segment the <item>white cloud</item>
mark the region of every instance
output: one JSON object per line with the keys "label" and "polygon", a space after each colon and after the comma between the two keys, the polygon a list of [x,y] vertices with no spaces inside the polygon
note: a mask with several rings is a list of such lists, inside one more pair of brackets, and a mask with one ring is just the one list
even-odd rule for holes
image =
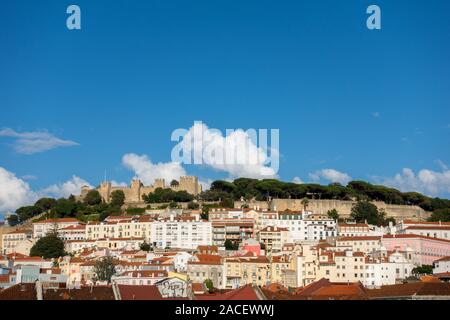
{"label": "white cloud", "polygon": [[60,147],[64,147],[80,145],[78,143],[70,140],[64,140],[57,137],[46,131],[23,132],[19,133],[10,128],[6,128],[1,130],[0,131],[0,136],[6,137],[10,137],[15,139],[14,144],[14,150],[19,153],[24,154],[32,154],[46,151]]}
{"label": "white cloud", "polygon": [[302,184],[304,183],[303,180],[299,177],[297,176],[293,178],[292,182],[298,184]]}
{"label": "white cloud", "polygon": [[199,183],[202,187],[202,191],[205,191],[210,189],[211,185],[214,181],[215,180],[210,179],[206,179],[208,180],[199,180]]}
{"label": "white cloud", "polygon": [[34,203],[37,199],[37,195],[31,189],[28,183],[17,177],[12,173],[1,167],[0,168],[0,211],[13,211],[19,207],[24,205],[28,205]]}
{"label": "white cloud", "polygon": [[49,196],[57,198],[64,197],[68,197],[71,195],[76,195],[74,196],[80,195],[81,189],[82,186],[86,186],[93,187],[87,181],[77,176],[73,175],[71,179],[63,183],[57,184],[52,185],[45,188],[38,193],[42,196]]}
{"label": "white cloud", "polygon": [[153,184],[156,178],[165,178],[166,183],[170,183],[174,179],[179,180],[179,176],[185,176],[186,172],[184,168],[178,163],[174,162],[162,163],[153,164],[147,155],[139,155],[132,153],[128,153],[130,154],[125,154],[122,158],[122,162],[124,166],[131,170],[135,172],[135,177],[141,180],[145,185],[149,185]]}
{"label": "white cloud", "polygon": [[[194,159],[193,163],[206,166],[217,170],[226,172],[232,177],[266,178],[273,177],[277,177],[279,153],[277,148],[270,148],[270,159],[265,149],[256,145],[256,131],[252,132],[240,130],[235,130],[229,133],[225,136],[218,130],[209,128],[204,124],[200,122],[196,122],[184,135],[182,140],[179,144],[183,153],[183,157],[183,163],[191,163],[189,155],[193,155]],[[172,153],[172,159],[174,159],[174,153]],[[271,166],[267,166],[270,162]]]}
{"label": "white cloud", "polygon": [[440,172],[433,171],[428,169],[422,169],[416,174],[411,168],[403,168],[402,172],[398,173],[393,177],[374,177],[377,181],[389,186],[397,188],[404,192],[415,191],[423,193],[427,195],[434,196],[445,193],[450,195],[450,172],[444,164],[443,170]]}
{"label": "white cloud", "polygon": [[336,170],[334,169],[323,169],[309,174],[309,176],[311,180],[316,181],[323,179],[327,180],[331,182],[336,182],[340,183],[344,185],[348,183],[352,178],[347,174]]}

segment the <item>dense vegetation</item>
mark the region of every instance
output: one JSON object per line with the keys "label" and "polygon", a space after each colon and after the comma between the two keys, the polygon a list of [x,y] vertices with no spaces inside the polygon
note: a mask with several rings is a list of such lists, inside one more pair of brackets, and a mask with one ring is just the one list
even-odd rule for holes
{"label": "dense vegetation", "polygon": [[90,190],[83,201],[77,201],[75,197],[71,196],[68,198],[61,198],[57,200],[48,198],[43,198],[37,201],[34,205],[22,207],[16,210],[16,215],[11,215],[8,219],[8,224],[13,225],[23,222],[45,212],[47,213],[39,219],[54,218],[73,217],[83,221],[98,220],[102,220],[108,216],[122,213],[121,206],[123,204],[122,197],[119,193],[123,193],[122,191],[118,191],[115,195],[113,193],[111,203],[108,204],[102,201],[100,194],[95,190]]}
{"label": "dense vegetation", "polygon": [[177,202],[189,202],[193,200],[194,196],[190,194],[185,191],[174,191],[170,189],[157,188],[155,191],[146,195],[143,195],[143,200],[147,203],[156,203]]}
{"label": "dense vegetation", "polygon": [[347,200],[372,201],[382,201],[388,204],[409,205],[416,205],[427,211],[433,212],[432,220],[450,221],[450,199],[431,198],[416,192],[400,192],[399,190],[380,185],[375,185],[362,181],[351,181],[345,186],[338,183],[333,183],[327,186],[316,184],[299,184],[281,181],[273,179],[265,179],[261,180],[245,178],[239,178],[232,182],[220,180],[213,182],[210,189],[202,194],[201,198],[208,201],[217,201],[225,199],[239,200],[241,197],[247,200],[254,199],[263,201],[272,198],[284,198],[301,199],[305,198]]}
{"label": "dense vegetation", "polygon": [[[158,188],[153,192],[143,196],[143,200],[148,204],[157,203],[167,203],[159,208],[167,207],[176,208],[179,202],[188,202],[189,209],[198,209],[199,205],[195,200],[201,202],[217,202],[213,204],[205,204],[201,206],[203,219],[207,217],[208,208],[217,207],[234,207],[234,201],[243,198],[247,200],[254,199],[264,201],[273,198],[318,199],[355,200],[365,203],[366,208],[374,208],[366,205],[367,201],[383,201],[388,204],[409,205],[416,205],[427,211],[433,212],[430,221],[450,221],[450,200],[428,197],[416,192],[401,192],[395,189],[379,185],[375,185],[362,181],[351,181],[345,186],[335,183],[326,186],[317,184],[299,184],[270,179],[261,180],[245,178],[239,178],[232,182],[220,180],[213,182],[210,189],[197,196],[192,195],[184,191]],[[83,201],[77,201],[74,196],[59,199],[43,198],[37,201],[34,205],[22,207],[16,210],[16,215],[9,216],[8,221],[11,226],[25,221],[42,213],[47,212],[44,218],[51,217],[75,217],[83,221],[96,220],[102,220],[111,214],[119,214],[124,211],[120,208],[124,204],[125,194],[121,190],[112,191],[110,204],[103,202],[97,190],[90,190]],[[382,224],[386,224],[390,221],[384,218],[383,213],[377,211],[375,216],[372,210],[366,217],[362,214],[353,216],[357,219],[375,220]],[[145,208],[128,208],[125,213],[132,214],[144,214]],[[337,211],[332,211],[328,214],[335,218],[339,217]],[[303,200],[302,204],[307,205],[307,200]]]}
{"label": "dense vegetation", "polygon": [[40,238],[33,246],[30,251],[30,256],[35,256],[42,257],[45,259],[62,257],[62,256],[66,255],[64,241],[58,237],[57,232],[51,232],[44,237]]}
{"label": "dense vegetation", "polygon": [[111,282],[111,278],[116,274],[115,264],[113,258],[109,256],[108,256],[96,261],[96,263],[94,267],[94,271],[96,280],[101,281],[106,281],[109,283]]}

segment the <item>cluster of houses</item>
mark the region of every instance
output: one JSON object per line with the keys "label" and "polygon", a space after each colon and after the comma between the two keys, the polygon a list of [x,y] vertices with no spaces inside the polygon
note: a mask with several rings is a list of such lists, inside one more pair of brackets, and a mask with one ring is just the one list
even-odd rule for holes
{"label": "cluster of houses", "polygon": [[[177,210],[132,216],[128,215],[111,216],[101,222],[84,223],[73,218],[50,219],[35,222],[31,230],[19,229],[2,236],[0,260],[0,290],[6,291],[16,286],[33,286],[35,292],[44,292],[48,287],[60,290],[110,285],[113,298],[138,297],[141,291],[152,292],[159,297],[193,298],[210,294],[217,298],[225,298],[228,292],[251,292],[256,297],[268,297],[263,291],[278,285],[291,293],[322,283],[323,285],[356,284],[362,291],[400,285],[412,278],[414,267],[433,264],[436,281],[447,281],[450,277],[450,223],[402,220],[396,226],[378,227],[364,223],[338,222],[325,215],[315,214],[309,211],[271,211],[256,209],[210,209],[207,220],[202,219],[200,212]],[[40,257],[29,257],[30,249],[38,239],[55,230],[65,243],[67,256],[47,260]],[[95,269],[97,262],[104,257],[111,257],[115,267],[115,273],[108,284],[98,281]],[[205,283],[211,283],[214,290],[207,288]]]}

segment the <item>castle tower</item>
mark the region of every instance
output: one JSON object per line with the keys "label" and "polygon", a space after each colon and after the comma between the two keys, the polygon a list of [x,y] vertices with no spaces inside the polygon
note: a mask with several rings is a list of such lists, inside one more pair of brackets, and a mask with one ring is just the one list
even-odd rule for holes
{"label": "castle tower", "polygon": [[183,190],[191,194],[196,195],[200,193],[201,191],[201,187],[198,181],[198,178],[194,176],[182,176],[181,178],[180,176],[180,181],[179,190]]}
{"label": "castle tower", "polygon": [[157,188],[163,188],[164,190],[165,186],[165,179],[160,178],[156,178],[154,182],[154,186],[155,190]]}
{"label": "castle tower", "polygon": [[142,201],[141,196],[141,188],[142,184],[140,180],[138,179],[133,179],[131,182],[131,190],[129,202],[140,202]]}
{"label": "castle tower", "polygon": [[98,191],[102,198],[106,203],[108,203],[110,202],[111,188],[111,182],[107,181],[103,181],[105,182],[102,182]]}

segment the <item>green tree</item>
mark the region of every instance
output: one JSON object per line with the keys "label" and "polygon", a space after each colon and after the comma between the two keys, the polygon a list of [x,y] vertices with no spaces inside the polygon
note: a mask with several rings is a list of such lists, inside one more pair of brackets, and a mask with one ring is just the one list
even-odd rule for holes
{"label": "green tree", "polygon": [[351,208],[351,218],[355,220],[356,222],[361,223],[367,221],[368,224],[379,225],[383,225],[384,221],[383,213],[380,213],[375,205],[367,201],[359,201]]}
{"label": "green tree", "polygon": [[125,195],[123,191],[121,190],[115,190],[111,192],[111,200],[110,204],[113,206],[117,207],[121,207],[124,204],[125,200]]}
{"label": "green tree", "polygon": [[309,204],[309,201],[306,197],[302,199],[301,202],[302,205],[304,209],[304,211],[306,211]]}
{"label": "green tree", "polygon": [[339,215],[338,211],[334,208],[332,209],[327,211],[327,213],[328,217],[332,218],[332,219],[337,221],[338,219],[339,221]]}
{"label": "green tree", "polygon": [[177,202],[173,201],[169,203],[169,208],[173,209],[178,208],[178,206]]}
{"label": "green tree", "polygon": [[208,278],[208,279],[205,280],[204,283],[210,293],[212,293],[214,291],[214,287],[213,282],[212,280]]}
{"label": "green tree", "polygon": [[53,208],[56,204],[56,200],[52,198],[40,198],[35,204],[35,206],[39,207],[43,211],[47,211]]}
{"label": "green tree", "polygon": [[96,279],[100,281],[106,281],[110,284],[112,276],[116,274],[116,271],[114,262],[112,257],[108,256],[97,261],[94,267],[94,272],[96,276]]}
{"label": "green tree", "polygon": [[17,225],[20,221],[19,222],[19,217],[17,215],[13,214],[7,217],[7,221],[10,226],[14,226]]}
{"label": "green tree", "polygon": [[173,179],[170,184],[171,187],[174,187],[179,186],[179,182],[177,180]]}
{"label": "green tree", "polygon": [[237,243],[233,243],[230,239],[227,239],[224,244],[226,250],[236,250],[238,249],[238,245]]}
{"label": "green tree", "polygon": [[16,213],[18,217],[20,222],[23,222],[33,217],[42,213],[44,211],[38,206],[32,205],[34,206],[26,206],[18,208],[15,213]]}
{"label": "green tree", "polygon": [[56,200],[56,205],[51,209],[50,214],[53,218],[64,217],[71,217],[75,216],[75,214],[76,204],[69,200],[64,198],[63,198]]}
{"label": "green tree", "polygon": [[415,274],[432,274],[433,272],[433,266],[431,265],[420,265],[422,266],[418,266],[414,268],[413,267],[412,273]]}
{"label": "green tree", "polygon": [[89,205],[96,205],[101,203],[102,201],[102,199],[100,193],[96,190],[89,190],[84,199],[84,202]]}
{"label": "green tree", "polygon": [[438,221],[449,222],[450,220],[450,208],[446,208],[444,209],[438,209],[434,211],[429,219],[429,221]]}
{"label": "green tree", "polygon": [[145,241],[144,242],[140,244],[140,249],[144,251],[149,252],[151,249],[151,245],[149,244]]}
{"label": "green tree", "polygon": [[190,201],[188,204],[188,209],[195,210],[199,208],[199,204],[193,201]]}
{"label": "green tree", "polygon": [[30,251],[30,256],[37,256],[42,257],[45,259],[54,258],[58,258],[66,255],[64,244],[63,240],[59,238],[56,232],[51,232],[43,237],[37,240],[37,241],[33,246]]}
{"label": "green tree", "polygon": [[227,197],[225,198],[221,201],[220,206],[226,208],[234,208],[234,202],[232,198]]}

